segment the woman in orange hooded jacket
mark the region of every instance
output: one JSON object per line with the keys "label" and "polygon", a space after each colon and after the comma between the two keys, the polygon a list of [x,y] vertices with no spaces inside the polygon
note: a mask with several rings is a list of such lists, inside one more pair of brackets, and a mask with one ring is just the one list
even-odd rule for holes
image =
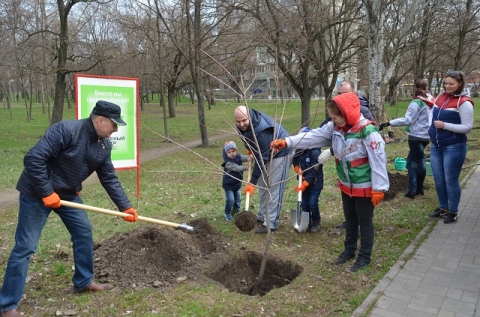
{"label": "woman in orange hooded jacket", "polygon": [[334,263],[339,265],[345,263],[356,256],[358,232],[358,226],[360,226],[361,243],[356,261],[350,270],[355,272],[370,264],[374,238],[373,213],[375,206],[384,198],[384,192],[389,189],[389,182],[386,163],[385,143],[374,123],[361,115],[358,97],[353,93],[347,93],[336,96],[328,102],[326,106],[332,121],[323,126],[306,133],[302,133],[282,139],[274,140],[270,146],[274,149],[281,149],[287,147],[298,149],[331,146],[331,151],[323,151],[319,158],[322,164],[329,157],[329,153],[335,153],[336,170],[338,175],[338,185],[342,193],[342,200],[345,219],[346,234],[344,244],[344,250]]}

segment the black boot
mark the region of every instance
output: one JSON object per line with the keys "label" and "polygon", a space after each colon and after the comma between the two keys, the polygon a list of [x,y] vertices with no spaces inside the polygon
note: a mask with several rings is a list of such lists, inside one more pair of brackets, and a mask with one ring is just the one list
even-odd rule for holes
{"label": "black boot", "polygon": [[415,192],[407,192],[406,194],[405,192],[405,197],[413,199],[415,198],[416,194]]}
{"label": "black boot", "polygon": [[433,211],[434,212],[429,215],[431,217],[442,217],[446,216],[449,212],[448,210],[440,209],[442,208],[437,208],[437,209]]}
{"label": "black boot", "polygon": [[311,232],[314,233],[318,232],[320,229],[320,220],[313,220],[312,225],[310,229]]}

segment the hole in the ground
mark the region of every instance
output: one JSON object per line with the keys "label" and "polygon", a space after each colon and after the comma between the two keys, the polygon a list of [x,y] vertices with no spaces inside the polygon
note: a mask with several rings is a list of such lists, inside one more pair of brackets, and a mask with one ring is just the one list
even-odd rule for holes
{"label": "hole in the ground", "polygon": [[303,270],[300,265],[269,255],[267,261],[264,275],[262,281],[258,287],[257,294],[253,294],[253,289],[255,282],[260,270],[262,258],[262,254],[252,251],[244,253],[240,258],[235,258],[225,264],[218,270],[207,274],[208,277],[224,285],[228,290],[242,294],[249,295],[258,295],[263,296],[273,289],[283,287],[291,283]]}

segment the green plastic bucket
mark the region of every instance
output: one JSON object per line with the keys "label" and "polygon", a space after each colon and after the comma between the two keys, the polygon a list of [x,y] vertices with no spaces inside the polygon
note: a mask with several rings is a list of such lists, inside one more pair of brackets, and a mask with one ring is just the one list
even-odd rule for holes
{"label": "green plastic bucket", "polygon": [[398,157],[394,159],[394,163],[395,169],[399,171],[403,171],[406,170],[406,163],[407,163],[405,159],[400,157]]}
{"label": "green plastic bucket", "polygon": [[429,176],[433,176],[432,167],[431,169],[431,164],[428,160],[426,163],[426,175]]}

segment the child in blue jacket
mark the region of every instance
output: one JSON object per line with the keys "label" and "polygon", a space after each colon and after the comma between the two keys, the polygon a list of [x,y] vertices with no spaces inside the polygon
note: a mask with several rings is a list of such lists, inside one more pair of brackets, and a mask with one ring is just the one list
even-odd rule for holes
{"label": "child in blue jacket", "polygon": [[239,211],[241,202],[241,191],[243,176],[243,171],[248,170],[248,167],[242,165],[242,163],[251,160],[251,157],[247,155],[242,155],[238,154],[236,144],[232,141],[227,141],[224,145],[222,154],[224,161],[222,165],[224,169],[222,184],[222,186],[225,192],[226,201],[224,215],[226,221],[231,221],[234,215]]}
{"label": "child in blue jacket", "polygon": [[[321,152],[322,151],[318,148],[297,150],[293,159],[293,163],[296,173],[302,173],[303,177],[303,181],[301,186],[295,185],[295,191],[297,192],[302,189],[302,200],[301,207],[303,211],[309,212],[310,216],[309,228],[311,232],[315,233],[320,230],[321,217],[319,207],[319,198],[324,185],[323,164],[318,165],[318,158]],[[303,127],[300,132],[307,132],[311,130],[309,127]]]}

